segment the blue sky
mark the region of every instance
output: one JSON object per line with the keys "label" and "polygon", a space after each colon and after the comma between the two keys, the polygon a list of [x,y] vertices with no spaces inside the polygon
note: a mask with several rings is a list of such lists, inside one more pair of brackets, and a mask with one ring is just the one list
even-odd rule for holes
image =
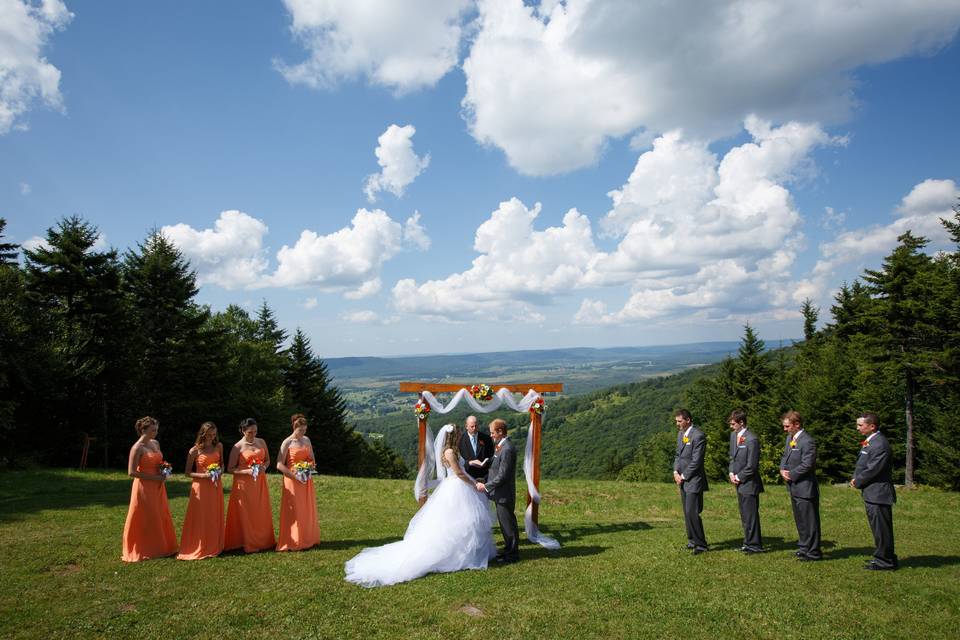
{"label": "blue sky", "polygon": [[219,311],[232,302],[254,309],[265,298],[286,328],[303,327],[321,356],[384,355],[576,346],[644,345],[738,338],[749,321],[770,341],[800,335],[799,302],[807,296],[827,310],[838,285],[879,262],[905,228],[932,237],[932,249],[949,247],[936,219],[949,214],[958,197],[960,129],[957,124],[960,6],[950,1],[852,3],[786,2],[765,6],[732,0],[694,9],[610,0],[522,3],[517,0],[382,1],[294,0],[234,4],[0,0],[0,211],[11,239],[33,247],[59,218],[76,212],[100,228],[104,244],[125,250],[159,227],[187,254],[201,278],[200,301]]}

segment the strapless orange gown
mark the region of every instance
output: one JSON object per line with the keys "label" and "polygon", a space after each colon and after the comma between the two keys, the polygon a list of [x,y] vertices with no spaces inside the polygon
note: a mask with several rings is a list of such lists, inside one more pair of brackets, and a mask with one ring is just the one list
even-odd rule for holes
{"label": "strapless orange gown", "polygon": [[[280,524],[277,551],[300,550],[307,549],[319,543],[320,537],[314,488],[312,478],[305,483],[284,476],[280,510]],[[308,448],[293,444],[288,449],[288,459],[285,464],[289,467],[298,462],[305,461],[313,462]]]}
{"label": "strapless orange gown", "polygon": [[[223,474],[215,484],[208,478],[193,479],[185,518],[181,536],[180,552],[176,558],[182,560],[197,560],[219,555],[224,550],[224,527]],[[208,454],[200,453],[196,459],[196,472],[204,472],[209,464],[222,464],[219,451]]]}
{"label": "strapless orange gown", "polygon": [[[228,506],[225,535],[225,550],[241,548],[246,552],[250,553],[274,548],[276,544],[272,516],[273,518],[266,474],[262,470],[255,482],[251,475],[233,475],[233,482]],[[249,469],[253,461],[257,459],[265,460],[267,452],[259,448],[240,451],[236,470]]]}
{"label": "strapless orange gown", "polygon": [[[132,488],[128,512],[123,533],[122,548],[122,560],[126,562],[134,562],[173,555],[177,550],[177,541],[169,506],[164,482],[134,478]],[[144,452],[141,457],[137,471],[148,474],[159,474],[159,465],[164,460],[161,452]]]}

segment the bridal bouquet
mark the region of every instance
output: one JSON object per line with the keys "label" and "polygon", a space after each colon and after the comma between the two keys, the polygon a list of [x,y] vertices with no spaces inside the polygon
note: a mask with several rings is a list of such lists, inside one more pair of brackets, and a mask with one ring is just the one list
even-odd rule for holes
{"label": "bridal bouquet", "polygon": [[542,414],[546,407],[545,402],[542,396],[538,396],[533,402],[530,407],[530,411],[538,414]]}
{"label": "bridal bouquet", "polygon": [[264,459],[258,458],[251,463],[250,467],[252,474],[253,481],[257,481],[259,475],[263,469]]}
{"label": "bridal bouquet", "polygon": [[298,462],[292,465],[292,469],[296,477],[301,483],[306,484],[307,480],[313,475],[316,474],[315,465],[313,462],[304,461]]}
{"label": "bridal bouquet", "polygon": [[222,474],[222,468],[218,463],[214,463],[206,466],[206,471],[210,478],[213,483],[216,484]]}
{"label": "bridal bouquet", "polygon": [[414,407],[414,412],[418,420],[426,420],[431,410],[430,405],[422,400],[419,400]]}
{"label": "bridal bouquet", "polygon": [[159,472],[165,479],[170,477],[173,471],[170,463],[166,461],[162,461],[158,467]]}
{"label": "bridal bouquet", "polygon": [[470,387],[470,394],[476,399],[482,401],[490,401],[493,397],[493,392],[490,386],[486,384],[481,384],[479,385],[474,385]]}

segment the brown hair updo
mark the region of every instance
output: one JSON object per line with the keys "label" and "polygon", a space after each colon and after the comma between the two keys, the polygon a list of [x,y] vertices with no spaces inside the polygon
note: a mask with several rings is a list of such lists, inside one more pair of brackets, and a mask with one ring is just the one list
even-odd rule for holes
{"label": "brown hair updo", "polygon": [[307,420],[305,415],[301,413],[296,413],[291,416],[291,426],[294,430],[298,427],[301,422],[305,425],[307,424]]}
{"label": "brown hair updo", "polygon": [[158,421],[154,418],[150,416],[144,416],[136,421],[135,425],[135,429],[138,434],[142,436],[146,429],[151,425],[157,425]]}

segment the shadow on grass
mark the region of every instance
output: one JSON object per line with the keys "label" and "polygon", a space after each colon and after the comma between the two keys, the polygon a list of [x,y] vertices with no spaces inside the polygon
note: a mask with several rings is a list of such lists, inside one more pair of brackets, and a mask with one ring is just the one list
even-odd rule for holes
{"label": "shadow on grass", "polygon": [[[132,479],[116,472],[105,473],[94,470],[67,474],[62,470],[46,470],[7,471],[0,473],[0,522],[14,521],[43,510],[81,508],[94,505],[108,507],[125,506],[129,504]],[[191,484],[180,475],[166,482],[166,489],[169,500],[189,496]],[[230,490],[228,485],[224,491],[225,497],[229,496]]]}
{"label": "shadow on grass", "polygon": [[[797,542],[796,538],[786,539],[782,537],[777,537],[763,536],[762,540],[764,549],[768,552],[774,552],[792,550],[797,550]],[[743,538],[732,539],[710,544],[711,549],[718,550],[730,549],[739,550],[743,544]],[[820,547],[825,550],[831,549],[837,546],[835,542],[828,540],[823,540]]]}
{"label": "shadow on grass", "polygon": [[900,561],[900,568],[936,568],[960,564],[960,556],[946,556],[925,555],[921,556],[906,557]]}
{"label": "shadow on grass", "polygon": [[[523,561],[544,559],[555,559],[581,557],[597,555],[606,551],[609,547],[599,546],[564,546],[556,550],[550,550],[540,546],[528,543],[522,546],[520,554],[522,564]],[[491,567],[509,566],[494,562],[490,562]]]}
{"label": "shadow on grass", "polygon": [[402,540],[402,536],[394,536],[377,539],[322,540],[321,538],[319,549],[338,550],[344,550],[356,548],[376,547]]}
{"label": "shadow on grass", "polygon": [[557,539],[562,544],[568,542],[580,540],[581,538],[598,535],[631,531],[640,531],[652,529],[651,525],[641,521],[634,522],[610,523],[602,523],[587,525],[571,526],[560,524],[551,524],[542,532]]}

